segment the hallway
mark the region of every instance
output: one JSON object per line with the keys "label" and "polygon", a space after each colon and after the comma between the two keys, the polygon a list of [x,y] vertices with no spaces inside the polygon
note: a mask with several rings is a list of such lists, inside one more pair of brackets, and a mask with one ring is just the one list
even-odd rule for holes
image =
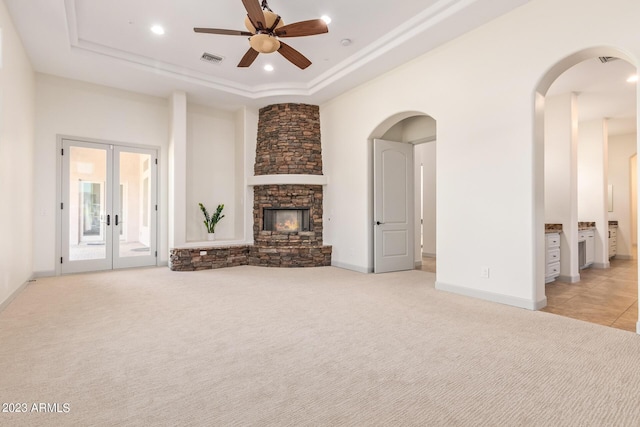
{"label": "hallway", "polygon": [[620,260],[612,258],[610,269],[599,269],[591,268],[580,271],[581,280],[576,283],[553,282],[546,285],[547,306],[542,311],[548,312],[576,319],[607,326],[632,332],[636,332],[636,323],[638,319],[638,291],[637,260]]}

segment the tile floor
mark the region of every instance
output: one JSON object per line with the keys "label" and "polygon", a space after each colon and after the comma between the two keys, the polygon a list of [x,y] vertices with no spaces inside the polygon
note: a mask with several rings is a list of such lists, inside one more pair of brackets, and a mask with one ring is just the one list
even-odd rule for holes
{"label": "tile floor", "polygon": [[553,282],[546,285],[547,306],[542,310],[547,312],[629,331],[636,332],[636,323],[638,319],[638,265],[637,260],[621,260],[612,258],[610,269],[598,269],[590,268],[580,271],[581,281],[572,284],[559,282]]}
{"label": "tile floor", "polygon": [[[638,260],[623,260],[612,258],[610,269],[598,269],[592,268],[581,270],[581,281],[573,284],[554,281],[546,285],[547,306],[542,311],[548,312],[576,319],[629,331],[636,332],[636,323],[638,319]],[[436,259],[423,257],[422,266],[416,269],[436,273]]]}
{"label": "tile floor", "polygon": [[421,267],[416,267],[417,271],[418,270],[435,273],[436,271],[436,258],[434,257],[425,257],[423,256],[422,261],[422,263]]}

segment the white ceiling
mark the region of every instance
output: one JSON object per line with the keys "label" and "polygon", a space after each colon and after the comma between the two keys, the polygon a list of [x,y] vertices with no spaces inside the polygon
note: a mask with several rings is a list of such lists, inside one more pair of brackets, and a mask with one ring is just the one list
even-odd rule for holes
{"label": "white ceiling", "polygon": [[631,134],[636,132],[636,89],[636,83],[630,83],[626,80],[637,72],[635,67],[626,61],[619,59],[610,62],[602,63],[597,57],[579,63],[562,74],[551,86],[546,94],[551,96],[574,91],[577,95],[577,112],[579,121],[608,118],[609,135]]}
{"label": "white ceiling", "polygon": [[[261,54],[250,68],[237,68],[237,64],[249,46],[245,37],[193,33],[193,26],[242,30],[246,12],[240,0],[4,0],[36,71],[167,98],[175,90],[185,90],[192,102],[233,110],[243,105],[258,107],[278,102],[304,102],[318,104],[408,61],[525,3],[530,0],[395,0],[386,2],[367,0],[269,0],[269,5],[286,24],[330,15],[329,34],[287,39],[287,43],[308,57],[314,64],[302,71],[276,53],[268,55]],[[594,58],[579,64],[566,72],[550,87],[549,95],[572,91],[578,93],[579,120],[608,117],[611,135],[636,132],[636,88],[625,79],[637,71],[623,59],[603,64]],[[205,51],[225,58],[220,64],[210,64],[199,59]],[[151,34],[150,26],[161,23],[167,31],[163,37]],[[268,63],[276,67],[272,73],[264,71],[263,66]],[[346,47],[341,44],[344,38],[353,42]]]}
{"label": "white ceiling", "polygon": [[[319,18],[326,14],[332,18],[328,34],[286,39],[287,43],[308,57],[314,63],[305,70],[300,70],[276,53],[268,55],[261,54],[250,68],[236,68],[237,63],[249,47],[245,37],[193,33],[193,27],[207,27],[242,30],[246,12],[240,0],[4,0],[35,68],[39,72],[165,97],[175,90],[184,90],[193,102],[231,109],[244,105],[261,106],[276,102],[305,102],[318,104],[391,69],[503,14],[530,0],[395,0],[391,1],[349,0],[269,0],[269,6],[287,23]],[[199,60],[204,51],[225,58],[221,64],[212,64]],[[166,30],[165,36],[156,36],[148,30],[154,24],[162,24]],[[268,62],[276,68],[271,74],[262,69]],[[346,47],[341,44],[344,38],[353,42]]]}

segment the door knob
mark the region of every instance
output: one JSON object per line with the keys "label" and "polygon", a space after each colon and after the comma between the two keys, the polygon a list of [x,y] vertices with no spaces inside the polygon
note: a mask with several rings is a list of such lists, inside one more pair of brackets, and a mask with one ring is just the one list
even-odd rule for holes
{"label": "door knob", "polygon": [[107,215],[107,219],[106,224],[108,226],[110,226],[110,215]]}
{"label": "door knob", "polygon": [[378,221],[377,222],[376,220],[376,225],[380,225],[385,223]]}
{"label": "door knob", "polygon": [[119,224],[118,215],[115,215],[115,225],[118,226]]}

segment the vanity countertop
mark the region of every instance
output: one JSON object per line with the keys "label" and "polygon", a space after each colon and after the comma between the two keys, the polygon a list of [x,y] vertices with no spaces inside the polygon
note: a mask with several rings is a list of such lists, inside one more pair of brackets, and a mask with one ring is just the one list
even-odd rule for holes
{"label": "vanity countertop", "polygon": [[596,228],[596,226],[595,222],[578,222],[578,230],[591,230]]}
{"label": "vanity countertop", "polygon": [[562,231],[562,224],[545,224],[545,234],[554,233],[561,233]]}

